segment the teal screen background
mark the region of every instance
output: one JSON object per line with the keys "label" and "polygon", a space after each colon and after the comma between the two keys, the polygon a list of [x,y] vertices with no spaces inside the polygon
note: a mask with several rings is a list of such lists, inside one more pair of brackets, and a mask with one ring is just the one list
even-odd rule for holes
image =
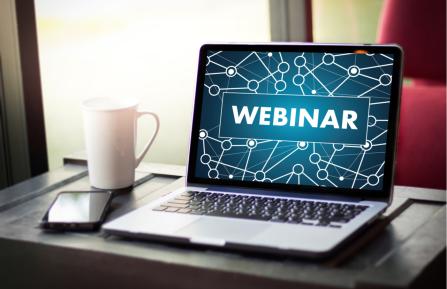
{"label": "teal screen background", "polygon": [[[324,53],[300,52],[238,51],[208,51],[203,92],[203,99],[199,133],[193,137],[198,138],[195,176],[200,178],[221,179],[332,187],[380,190],[382,185],[386,146],[393,63],[393,56],[384,54]],[[270,126],[264,132],[259,126],[254,128],[246,127],[246,136],[239,131],[237,137],[220,137],[219,130],[231,133],[235,128],[221,126],[221,115],[224,92],[241,98],[240,103],[256,103],[255,96],[259,94],[259,103],[269,102],[273,105],[283,103],[282,97],[286,95],[294,98],[293,103],[305,102],[312,98],[312,104],[320,99],[334,97],[334,106],[339,108],[346,105],[361,112],[364,120],[361,129],[366,135],[366,142],[359,144],[360,136],[339,135],[334,130],[328,131],[326,137],[317,131],[309,131],[300,135],[295,135],[286,140]],[[259,137],[252,137],[254,132],[250,129],[257,129]],[[337,104],[336,100],[342,98],[347,100]],[[329,103],[321,101],[322,108]],[[260,95],[268,95],[268,99]]]}

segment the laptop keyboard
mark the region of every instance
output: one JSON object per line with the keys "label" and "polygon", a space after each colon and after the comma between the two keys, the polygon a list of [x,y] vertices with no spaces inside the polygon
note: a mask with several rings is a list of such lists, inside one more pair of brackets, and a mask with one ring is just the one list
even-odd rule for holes
{"label": "laptop keyboard", "polygon": [[153,209],[155,211],[173,212],[187,214],[203,215],[223,217],[228,217],[268,221],[286,223],[340,228],[342,224],[347,223],[363,211],[369,206],[341,203],[337,203],[268,197],[252,196],[213,192],[207,192],[189,191],[181,194],[175,198]]}

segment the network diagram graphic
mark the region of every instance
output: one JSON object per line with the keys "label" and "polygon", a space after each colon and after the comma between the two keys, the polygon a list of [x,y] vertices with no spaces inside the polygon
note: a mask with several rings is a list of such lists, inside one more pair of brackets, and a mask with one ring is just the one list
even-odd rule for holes
{"label": "network diagram graphic", "polygon": [[[392,55],[377,54],[294,52],[219,51],[218,51],[208,51],[207,58],[199,136],[199,144],[197,148],[196,176],[204,178],[265,182],[332,187],[380,190],[382,186],[387,137],[388,117],[390,101],[393,63]],[[225,92],[236,92],[256,94],[287,94],[296,97],[325,97],[340,96],[357,98],[366,97],[370,98],[367,131],[367,141],[360,145],[337,143],[323,143],[303,141],[284,141],[272,139],[230,138],[219,138],[220,113],[222,101]]]}

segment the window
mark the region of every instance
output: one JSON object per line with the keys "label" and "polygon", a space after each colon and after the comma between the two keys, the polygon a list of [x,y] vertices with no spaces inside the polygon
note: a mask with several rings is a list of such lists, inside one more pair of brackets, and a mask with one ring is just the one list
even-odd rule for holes
{"label": "window", "polygon": [[[221,41],[270,41],[269,4],[267,0],[229,0],[225,1],[213,0],[170,1],[118,0],[109,1],[99,0],[36,0],[36,13],[46,132],[50,169],[61,165],[63,156],[84,149],[84,144],[80,103],[83,99],[98,96],[138,97],[142,106],[158,113],[161,119],[161,132],[146,158],[147,161],[181,164],[185,163],[188,143],[199,47],[202,43]],[[152,131],[148,120],[142,119],[139,124],[138,149],[142,146]]]}
{"label": "window", "polygon": [[352,0],[334,0],[330,1],[320,0],[312,0],[313,37],[315,42],[337,42],[360,43],[375,43],[380,15],[381,9],[383,4],[383,0],[364,0],[360,1]]}

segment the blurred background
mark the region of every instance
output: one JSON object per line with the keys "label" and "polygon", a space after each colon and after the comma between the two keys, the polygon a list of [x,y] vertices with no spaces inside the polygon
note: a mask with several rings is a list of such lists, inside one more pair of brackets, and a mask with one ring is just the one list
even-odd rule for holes
{"label": "blurred background", "polygon": [[[63,156],[83,149],[84,145],[80,104],[83,99],[98,96],[137,97],[141,102],[141,106],[157,112],[161,118],[161,132],[144,160],[149,161],[185,165],[187,153],[199,47],[206,42],[267,42],[275,39],[272,35],[270,11],[277,9],[281,1],[256,0],[196,0],[184,1],[178,0],[156,1],[134,0],[36,0],[35,4],[45,120],[49,167],[51,169],[62,165]],[[373,43],[376,39],[380,12],[383,4],[383,0],[332,0],[311,0],[313,42],[326,42]],[[139,125],[138,148],[142,147],[152,131],[149,121],[142,119]],[[297,10],[296,17],[304,15]]]}
{"label": "blurred background", "polygon": [[[396,184],[445,189],[446,185],[446,0],[421,1],[417,0],[212,0],[106,0],[0,0],[0,188],[61,166],[64,156],[84,150],[84,141],[80,103],[85,99],[98,96],[135,97],[140,99],[141,107],[159,113],[161,120],[161,131],[144,161],[182,165],[186,164],[199,49],[203,43],[222,42],[260,42],[281,41],[288,42],[397,43],[404,48],[404,84],[402,92],[397,157]],[[137,149],[140,150],[152,131],[152,123],[143,117],[139,124]]]}

